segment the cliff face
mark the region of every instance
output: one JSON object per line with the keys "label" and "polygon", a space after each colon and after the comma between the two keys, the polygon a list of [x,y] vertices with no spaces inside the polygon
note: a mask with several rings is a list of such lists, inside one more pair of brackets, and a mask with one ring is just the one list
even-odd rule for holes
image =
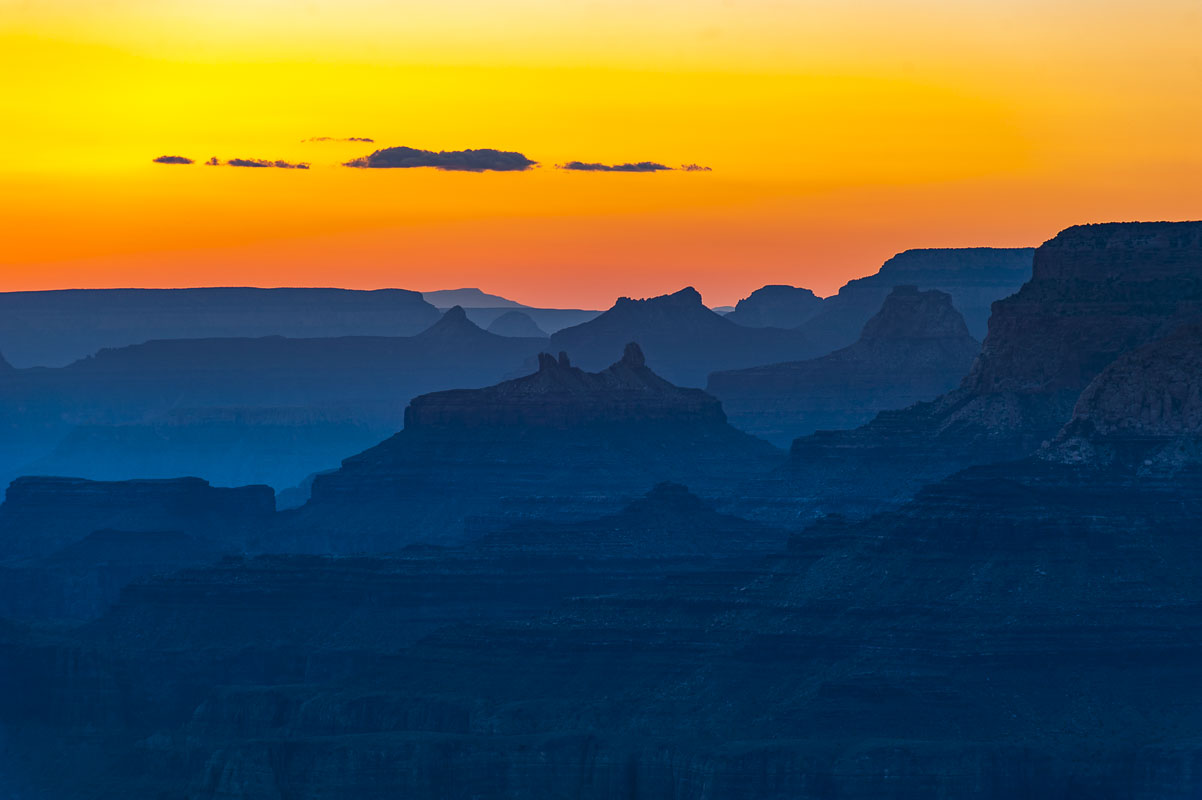
{"label": "cliff face", "polygon": [[[791,453],[794,496],[823,510],[866,513],[911,495],[919,486],[969,465],[998,462],[1027,456],[1053,437],[1070,418],[1079,394],[1098,373],[1122,354],[1162,336],[1182,322],[1202,316],[1202,223],[1119,223],[1069,228],[1036,251],[1034,277],[1016,294],[994,304],[989,333],[971,372],[958,388],[932,402],[901,411],[884,412],[867,425],[853,431],[815,434],[795,441]],[[864,481],[871,481],[878,497],[866,490]]]}
{"label": "cliff face", "polygon": [[1037,250],[1032,279],[1015,295],[997,303],[980,361],[964,387],[978,394],[1005,392],[1044,393],[1065,389],[1078,392],[1118,355],[1164,334],[1173,327],[1198,315],[1202,306],[1202,223],[1116,223],[1068,228]]}
{"label": "cliff face", "polygon": [[269,523],[274,513],[274,494],[268,486],[217,488],[198,478],[101,482],[74,478],[22,477],[9,485],[4,503],[0,507],[0,560],[48,555],[94,532],[107,529],[135,532],[173,531],[191,534],[208,541],[234,546],[249,529]]}
{"label": "cliff face", "polygon": [[572,353],[575,360],[587,369],[598,369],[611,362],[627,342],[637,342],[646,354],[648,363],[661,375],[679,385],[702,386],[709,372],[776,362],[819,354],[807,338],[798,332],[769,328],[747,328],[722,317],[704,306],[700,294],[690,287],[673,294],[641,300],[622,298],[609,310],[589,322],[559,331],[550,338],[553,348]]}
{"label": "cliff face", "polygon": [[83,290],[0,293],[0,350],[8,352],[17,366],[61,366],[105,348],[117,348],[157,339],[282,336],[297,337],[377,336],[411,336],[438,320],[438,310],[415,292],[394,289],[371,291],[313,288],[198,288],[165,290],[143,289]]}
{"label": "cliff face", "polygon": [[896,287],[885,300],[880,311],[866,323],[858,342],[821,358],[711,374],[707,390],[719,398],[735,426],[780,445],[818,430],[849,428],[868,422],[880,411],[930,400],[957,386],[972,365],[981,345],[969,335],[963,319],[953,306],[949,295],[938,290],[920,291],[914,287]]}
{"label": "cliff face", "polygon": [[964,316],[971,336],[978,339],[985,337],[992,303],[1013,294],[1031,277],[1033,248],[962,248],[908,250],[889,259],[876,274],[848,282],[836,295],[824,300],[821,310],[801,325],[801,331],[825,348],[824,353],[854,343],[866,321],[877,312],[886,296],[896,286],[913,285],[923,289],[936,289],[951,294],[955,308]]}
{"label": "cliff face", "polygon": [[747,327],[762,327],[795,328],[816,314],[822,306],[823,300],[808,289],[783,285],[768,285],[756,290],[746,298],[740,300],[733,311],[725,315],[725,319]]}
{"label": "cliff face", "polygon": [[1126,467],[1147,475],[1189,469],[1202,464],[1202,321],[1182,326],[1163,338],[1123,355],[1104,370],[1083,391],[1074,408],[1073,417],[1053,442],[1041,449],[1040,456],[1048,460],[1103,468]]}
{"label": "cliff face", "polygon": [[778,450],[729,426],[718,402],[700,390],[676,388],[645,366],[639,347],[630,344],[621,360],[599,373],[589,373],[571,366],[566,356],[541,355],[539,372],[486,389],[443,392],[416,398],[406,411],[406,428],[388,441],[344,461],[341,469],[315,478],[309,503],[289,518],[305,547],[325,552],[390,549],[412,541],[456,541],[475,529],[486,530],[510,520],[526,518],[577,519],[612,511],[658,482],[669,480],[687,484],[705,498],[726,497],[737,490],[732,476],[764,474],[778,464]]}

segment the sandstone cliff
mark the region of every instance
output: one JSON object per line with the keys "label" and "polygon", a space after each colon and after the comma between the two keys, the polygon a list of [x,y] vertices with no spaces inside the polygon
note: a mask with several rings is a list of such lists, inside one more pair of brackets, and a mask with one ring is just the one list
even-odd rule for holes
{"label": "sandstone cliff", "polygon": [[1166,336],[1120,357],[1097,376],[1083,391],[1074,408],[1073,417],[1053,442],[1041,449],[1040,456],[1049,460],[1107,468],[1120,467],[1133,468],[1141,473],[1175,472],[1202,465],[1202,321],[1182,326]]}
{"label": "sandstone cliff", "polygon": [[1118,223],[1078,226],[1063,231],[1036,251],[1033,277],[1017,294],[995,303],[982,353],[960,387],[937,399],[902,411],[883,412],[869,424],[853,431],[815,434],[795,441],[791,450],[792,482],[787,491],[812,510],[866,513],[910,496],[921,485],[967,466],[1025,457],[1051,439],[1070,418],[1079,394],[1096,375],[1122,354],[1163,336],[1181,323],[1202,316],[1202,222],[1177,223]]}

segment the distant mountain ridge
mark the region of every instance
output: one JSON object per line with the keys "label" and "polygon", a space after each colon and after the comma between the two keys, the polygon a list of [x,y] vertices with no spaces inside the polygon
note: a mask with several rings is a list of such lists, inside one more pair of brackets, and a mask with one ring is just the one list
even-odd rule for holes
{"label": "distant mountain ridge", "polygon": [[0,293],[0,350],[17,366],[61,366],[105,348],[116,348],[158,339],[284,336],[292,337],[407,336],[420,332],[438,319],[439,311],[416,292],[399,289],[365,291],[329,288],[206,287],[182,289],[85,289]]}
{"label": "distant mountain ridge", "polygon": [[691,286],[672,294],[644,299],[619,298],[612,308],[590,321],[555,333],[551,338],[551,347],[572,353],[575,361],[588,369],[597,369],[613,360],[627,342],[636,341],[646,355],[648,364],[667,379],[684,386],[702,386],[710,372],[797,359],[817,354],[810,340],[800,332],[769,328],[750,328],[739,325],[712,311],[704,305],[700,294]]}
{"label": "distant mountain ridge", "polygon": [[711,374],[706,389],[719,398],[735,426],[785,447],[795,438],[821,430],[849,428],[870,421],[879,411],[904,408],[920,401],[930,400],[956,387],[969,370],[980,349],[980,343],[969,335],[962,316],[956,311],[948,294],[937,290],[920,291],[912,286],[899,286],[887,296],[880,310],[865,324],[858,342],[819,358]]}
{"label": "distant mountain ridge", "polygon": [[107,479],[198,475],[219,484],[240,483],[249,478],[281,488],[295,485],[310,473],[336,466],[342,458],[400,429],[407,400],[422,393],[444,388],[488,385],[517,372],[545,345],[546,338],[501,337],[479,329],[456,307],[415,336],[391,337],[169,339],[110,349],[62,368],[0,371],[0,478],[10,479],[36,465],[60,474]]}
{"label": "distant mountain ridge", "polygon": [[822,308],[823,300],[808,289],[784,285],[766,285],[738,302],[734,309],[724,315],[726,319],[748,327],[764,327],[797,328]]}
{"label": "distant mountain ridge", "polygon": [[469,288],[449,289],[421,292],[423,299],[440,309],[445,309],[455,306],[466,308],[526,308],[526,305],[495,294],[489,294],[478,288],[470,287]]}
{"label": "distant mountain ridge", "polygon": [[920,289],[937,289],[951,295],[953,304],[963,316],[971,335],[979,340],[984,338],[993,303],[1015,293],[1031,276],[1034,248],[947,248],[906,250],[892,257],[874,274],[847,282],[836,294],[824,300],[821,308],[803,323],[799,329],[831,351],[855,341],[866,321],[875,313],[891,290],[900,285],[913,285]]}

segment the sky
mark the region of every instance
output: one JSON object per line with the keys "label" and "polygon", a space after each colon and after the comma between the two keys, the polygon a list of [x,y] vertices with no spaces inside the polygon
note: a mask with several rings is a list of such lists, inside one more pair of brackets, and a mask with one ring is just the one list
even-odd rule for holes
{"label": "sky", "polygon": [[[1196,0],[568,0],[300,0],[0,0],[0,291],[77,287],[230,285],[432,289],[477,286],[533,305],[602,308],[621,295],[643,297],[694,285],[710,305],[730,304],[765,283],[788,283],[829,295],[848,279],[874,272],[889,255],[913,247],[1033,246],[1073,223],[1202,217],[1202,4]],[[538,165],[520,173],[350,168],[341,164],[393,145],[436,151],[486,148],[520,152]],[[556,168],[573,160],[611,164],[646,161],[707,166],[711,171],[583,172]],[[308,162],[308,170],[203,165],[210,157]],[[192,165],[152,163],[162,154],[192,157]],[[370,137],[374,143],[306,139]]]}

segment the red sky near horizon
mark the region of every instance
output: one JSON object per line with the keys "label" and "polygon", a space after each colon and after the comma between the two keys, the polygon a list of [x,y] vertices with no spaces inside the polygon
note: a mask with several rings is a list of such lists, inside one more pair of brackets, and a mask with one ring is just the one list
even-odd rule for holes
{"label": "red sky near horizon", "polygon": [[[0,203],[5,235],[0,258],[0,290],[117,286],[310,285],[430,289],[475,286],[534,305],[606,308],[619,295],[650,296],[693,284],[711,305],[730,304],[764,283],[791,283],[830,295],[846,280],[873,272],[894,252],[915,247],[1037,245],[1070,224],[1099,221],[1202,218],[1202,11],[1194,0],[1008,0],[884,0],[784,2],[777,0],[449,0],[439,4],[352,0],[111,0],[0,0],[0,68],[8,76],[0,128]],[[435,149],[492,148],[522,152],[540,166],[521,173],[349,169],[339,164],[383,146]],[[567,160],[707,165],[713,172],[579,173],[554,168]],[[213,156],[311,162],[309,171],[201,166]],[[159,155],[188,155],[193,166],[152,164]],[[373,138],[375,143],[302,141],[319,136]]]}

